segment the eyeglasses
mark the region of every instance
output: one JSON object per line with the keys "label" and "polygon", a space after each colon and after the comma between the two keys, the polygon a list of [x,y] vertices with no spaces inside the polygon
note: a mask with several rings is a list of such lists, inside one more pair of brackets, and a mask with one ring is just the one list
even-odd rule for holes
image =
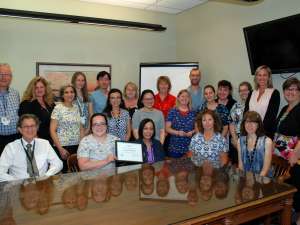
{"label": "eyeglasses", "polygon": [[96,123],[92,124],[92,127],[102,127],[106,126],[106,123],[102,122],[100,123]]}
{"label": "eyeglasses", "polygon": [[37,125],[33,125],[29,126],[23,126],[20,128],[24,129],[28,129],[26,130],[31,129],[36,129],[37,127]]}
{"label": "eyeglasses", "polygon": [[0,73],[0,77],[9,77],[13,75],[10,73]]}
{"label": "eyeglasses", "polygon": [[297,88],[288,88],[286,89],[285,90],[285,91],[294,92],[296,92],[300,90]]}

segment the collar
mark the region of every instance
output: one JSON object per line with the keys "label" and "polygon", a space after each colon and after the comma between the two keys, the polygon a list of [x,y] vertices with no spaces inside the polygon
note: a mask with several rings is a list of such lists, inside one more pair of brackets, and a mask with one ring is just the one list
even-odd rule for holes
{"label": "collar", "polygon": [[30,144],[33,146],[34,142],[35,142],[35,138],[29,143],[22,137],[22,141],[23,141],[25,147],[27,144]]}

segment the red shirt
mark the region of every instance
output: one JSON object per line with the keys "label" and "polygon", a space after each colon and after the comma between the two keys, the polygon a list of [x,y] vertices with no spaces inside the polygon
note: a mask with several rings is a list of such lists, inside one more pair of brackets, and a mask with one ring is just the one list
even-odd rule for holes
{"label": "red shirt", "polygon": [[175,106],[176,102],[176,97],[172,95],[168,94],[165,98],[166,99],[162,100],[161,99],[158,93],[157,95],[156,93],[155,98],[154,108],[158,109],[158,110],[162,111],[163,114],[165,118],[167,117],[169,110]]}

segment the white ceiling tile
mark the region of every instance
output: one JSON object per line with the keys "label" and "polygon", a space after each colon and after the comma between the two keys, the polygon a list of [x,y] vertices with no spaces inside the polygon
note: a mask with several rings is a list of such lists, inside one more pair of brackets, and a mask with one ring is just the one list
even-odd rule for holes
{"label": "white ceiling tile", "polygon": [[207,1],[207,0],[174,0],[163,0],[157,3],[159,4],[157,5],[161,6],[173,8],[181,9],[183,10],[191,8],[199,4],[201,4]]}
{"label": "white ceiling tile", "polygon": [[160,12],[163,12],[172,14],[176,14],[180,12],[181,12],[181,10],[173,8],[171,8],[160,6],[152,5],[154,6],[150,6],[144,9],[148,10]]}

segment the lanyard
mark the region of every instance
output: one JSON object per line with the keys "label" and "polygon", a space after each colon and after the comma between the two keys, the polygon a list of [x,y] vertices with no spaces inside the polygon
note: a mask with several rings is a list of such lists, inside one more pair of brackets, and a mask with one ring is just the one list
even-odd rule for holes
{"label": "lanyard", "polygon": [[4,95],[1,95],[3,108],[4,110],[4,114],[6,118],[7,114],[7,94],[2,94]]}
{"label": "lanyard", "polygon": [[78,107],[79,107],[80,116],[82,117],[83,116],[83,112],[84,102],[82,105],[81,102],[79,99],[79,97],[76,98],[76,99]]}
{"label": "lanyard", "polygon": [[32,157],[28,154],[27,150],[24,145],[23,141],[21,138],[21,143],[26,155],[26,156],[30,163],[33,174],[35,177],[34,172],[34,170],[32,162],[34,155],[35,146],[35,142],[34,140],[32,151]]}

